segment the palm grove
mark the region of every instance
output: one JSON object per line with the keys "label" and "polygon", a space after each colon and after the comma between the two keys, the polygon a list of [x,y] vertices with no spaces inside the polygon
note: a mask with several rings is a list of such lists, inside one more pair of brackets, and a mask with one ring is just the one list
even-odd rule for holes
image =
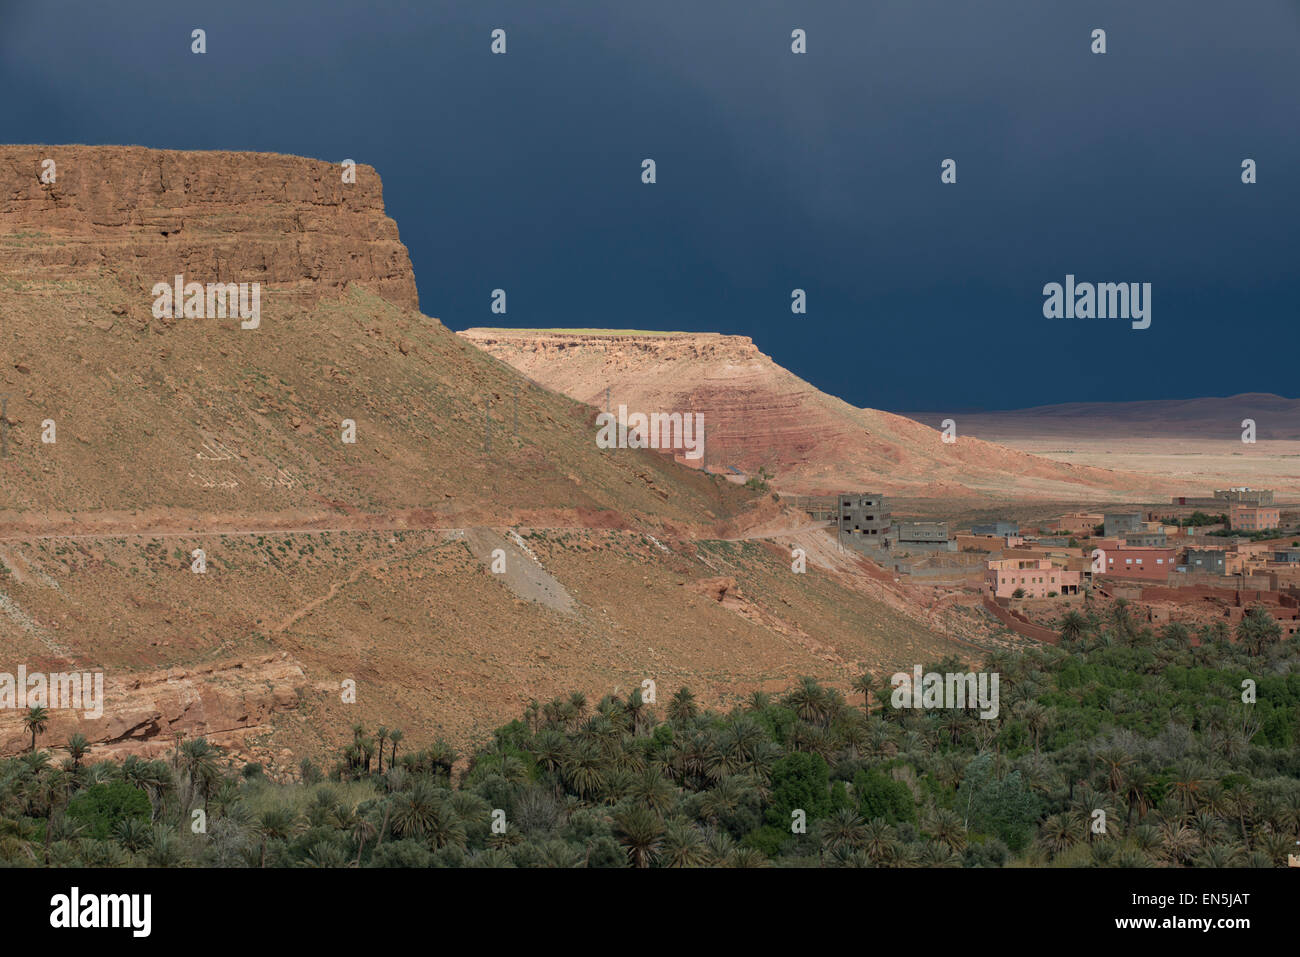
{"label": "palm grove", "polygon": [[[983,721],[972,711],[893,709],[886,676],[860,675],[848,696],[805,677],[782,697],[756,693],[727,713],[702,710],[684,687],[659,712],[636,693],[591,704],[582,693],[531,706],[465,761],[444,740],[411,749],[398,729],[353,727],[350,743],[321,767],[305,758],[291,780],[271,780],[258,765],[239,765],[204,739],[179,740],[166,759],[92,762],[93,750],[80,735],[54,748],[37,748],[49,717],[38,707],[25,715],[32,750],[0,763],[0,861],[9,866],[605,867],[772,866],[922,867],[1071,866],[1280,866],[1300,838],[1300,646],[1261,610],[1251,611],[1232,634],[1219,623],[1194,634],[1177,623],[1158,630],[1136,623],[1122,601],[1103,616],[1070,612],[1061,620],[1062,644],[991,654],[982,667],[1002,675],[998,718]],[[925,670],[959,671],[963,663],[948,659]]]}

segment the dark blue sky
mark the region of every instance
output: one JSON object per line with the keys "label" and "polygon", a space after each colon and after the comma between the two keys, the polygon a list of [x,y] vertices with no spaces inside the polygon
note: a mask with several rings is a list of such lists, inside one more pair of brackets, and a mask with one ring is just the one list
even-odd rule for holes
{"label": "dark blue sky", "polygon": [[[1300,1],[1091,0],[1087,2],[884,0],[577,2],[285,2],[137,0],[122,5],[0,2],[0,136],[9,143],[118,143],[182,149],[250,149],[370,163],[382,174],[387,207],[412,255],[423,310],[458,330],[476,325],[611,327],[715,331],[752,336],[762,350],[815,385],[858,405],[907,410],[1015,407],[1061,401],[1166,398],[1260,390],[1296,396],[1300,188]],[[1045,320],[1041,287],[1069,273],[1081,280],[1152,282],[1152,328],[1134,332],[1125,321]],[[808,290],[808,316],[790,314],[790,289]],[[508,30],[508,55],[490,55],[490,30]],[[508,316],[489,313],[492,288],[508,290]],[[957,159],[958,184],[940,184],[940,160]],[[1259,184],[1241,185],[1240,161],[1257,160]],[[189,53],[192,28],[207,30],[207,55]],[[809,53],[790,53],[792,28],[807,30]],[[1107,29],[1107,54],[1089,52],[1092,28]],[[642,158],[657,160],[658,184],[640,183]]]}

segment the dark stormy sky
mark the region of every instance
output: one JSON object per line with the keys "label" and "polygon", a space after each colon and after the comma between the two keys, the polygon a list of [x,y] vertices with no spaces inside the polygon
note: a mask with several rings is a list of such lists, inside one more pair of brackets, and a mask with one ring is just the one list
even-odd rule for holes
{"label": "dark stormy sky", "polygon": [[[382,174],[387,207],[411,252],[423,310],[456,329],[488,325],[669,329],[746,334],[783,366],[855,404],[906,411],[1005,408],[1064,401],[1163,398],[1265,391],[1297,396],[1297,282],[1300,242],[1300,2],[1296,0],[1015,0],[805,0],[787,3],[741,0],[387,2],[375,0],[41,3],[0,0],[0,137],[11,143],[139,144],[158,148],[262,150],[369,163]],[[1070,273],[1081,281],[1152,282],[1152,328],[1137,332],[1121,321],[1044,319],[1042,286]],[[790,290],[807,289],[809,314],[791,315]],[[492,288],[507,289],[509,314],[489,313]],[[508,54],[490,55],[490,31],[507,29]],[[207,30],[207,55],[190,54],[190,30]],[[957,159],[957,185],[940,184],[940,162]],[[1240,183],[1244,157],[1258,161],[1258,185]],[[808,54],[790,53],[790,31],[807,30]],[[1107,54],[1090,53],[1090,32],[1107,30]],[[644,157],[657,160],[658,183],[640,183]]]}

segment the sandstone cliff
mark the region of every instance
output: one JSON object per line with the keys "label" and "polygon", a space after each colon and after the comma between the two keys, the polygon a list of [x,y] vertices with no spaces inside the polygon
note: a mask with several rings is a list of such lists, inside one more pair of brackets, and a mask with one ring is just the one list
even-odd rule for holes
{"label": "sandstone cliff", "polygon": [[776,486],[790,492],[825,493],[861,489],[922,498],[965,496],[984,498],[1027,497],[1062,500],[1103,500],[1163,493],[1160,482],[1149,477],[1063,464],[980,440],[963,431],[959,416],[956,443],[945,443],[938,428],[942,416],[930,427],[908,418],[869,408],[858,408],[824,393],[775,363],[747,337],[715,334],[469,329],[460,334],[541,384],[603,409],[608,386],[611,405],[642,411],[693,411],[703,413],[707,437],[705,460],[717,472],[733,466],[751,473],[761,466],[776,474]]}
{"label": "sandstone cliff", "polygon": [[[74,733],[82,733],[91,745],[94,758],[132,754],[154,755],[174,746],[176,736],[205,736],[217,743],[242,749],[247,735],[265,728],[274,713],[296,709],[307,681],[301,667],[284,653],[247,660],[223,661],[200,666],[107,676],[103,684],[102,716],[94,717],[75,709],[52,709],[45,731],[38,736],[38,747],[60,746]],[[22,725],[24,710],[0,709],[0,754],[14,754],[30,747],[31,738]],[[63,672],[83,671],[65,662],[58,667]]]}
{"label": "sandstone cliff", "polygon": [[[0,257],[0,276],[71,282],[112,275],[140,294],[123,300],[126,315],[146,323],[150,317],[148,292],[156,282],[171,282],[177,273],[197,282],[261,282],[268,300],[283,310],[305,308],[353,283],[401,306],[417,309],[418,299],[409,257],[393,220],[385,216],[380,179],[372,167],[356,166],[356,183],[344,184],[340,165],[293,156],[223,152],[195,153],[108,146],[0,146]],[[40,180],[46,160],[54,160],[52,184]]]}

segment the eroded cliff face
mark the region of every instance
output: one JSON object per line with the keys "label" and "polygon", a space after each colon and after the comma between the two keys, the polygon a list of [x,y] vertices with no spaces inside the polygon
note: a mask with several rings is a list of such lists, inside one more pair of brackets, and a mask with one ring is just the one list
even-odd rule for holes
{"label": "eroded cliff face", "polygon": [[[85,736],[96,760],[110,756],[120,758],[130,754],[155,756],[175,746],[177,735],[189,738],[201,736],[245,754],[253,753],[247,746],[248,735],[267,731],[273,714],[295,710],[308,681],[301,667],[285,653],[243,660],[227,660],[194,667],[102,676],[101,692],[88,690],[80,700],[93,709],[59,707],[50,702],[49,719],[44,731],[38,735],[37,747],[60,746],[76,732]],[[23,708],[0,708],[0,755],[16,754],[30,747],[31,735],[23,727]],[[94,672],[66,662],[57,662],[49,674],[77,674],[91,690]]]}
{"label": "eroded cliff face", "polygon": [[747,337],[715,334],[471,329],[460,334],[541,384],[603,409],[608,387],[611,406],[644,412],[702,412],[707,436],[705,461],[713,472],[733,467],[752,473],[761,466],[776,474],[776,486],[785,491],[822,494],[862,488],[921,498],[1032,498],[1066,500],[1107,500],[1132,495],[1164,494],[1165,488],[1149,477],[1059,463],[978,439],[959,429],[956,443],[945,442],[938,428],[873,408],[858,408],[823,392],[777,364]]}
{"label": "eroded cliff face", "polygon": [[630,411],[702,412],[705,416],[706,464],[717,471],[730,465],[745,469],[805,467],[838,443],[847,442],[854,431],[853,423],[827,416],[817,405],[830,398],[778,366],[747,337],[712,333],[620,334],[556,334],[470,329],[460,335],[542,384],[604,410],[607,386],[612,409],[626,403]]}
{"label": "eroded cliff face", "polygon": [[171,283],[176,274],[198,283],[260,282],[267,305],[287,311],[305,308],[353,283],[398,305],[417,310],[418,298],[410,260],[394,221],[385,214],[379,176],[372,167],[357,165],[354,183],[344,183],[342,166],[295,156],[225,152],[188,152],[105,146],[0,146],[0,275],[22,280],[85,281],[111,275],[129,290],[141,290],[121,303],[126,315],[145,323],[151,319],[149,292],[157,282]]}

